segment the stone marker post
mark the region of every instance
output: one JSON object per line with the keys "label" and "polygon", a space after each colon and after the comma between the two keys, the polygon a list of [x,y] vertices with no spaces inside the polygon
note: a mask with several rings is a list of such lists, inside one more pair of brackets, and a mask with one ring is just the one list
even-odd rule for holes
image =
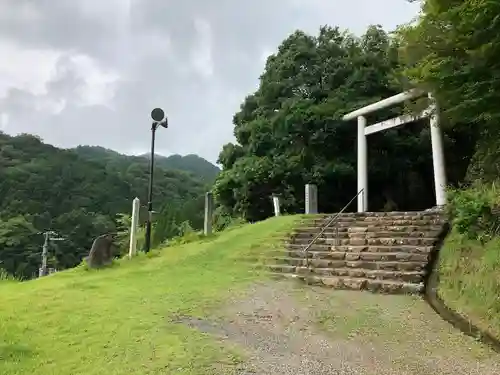
{"label": "stone marker post", "polygon": [[305,214],[317,214],[318,212],[317,186],[313,184],[306,184],[305,187]]}
{"label": "stone marker post", "polygon": [[139,217],[140,206],[140,202],[139,198],[135,197],[133,201],[132,209],[132,213],[130,233],[129,256],[129,258],[133,257],[136,253],[137,243],[137,233]]}
{"label": "stone marker post", "polygon": [[279,197],[277,195],[273,195],[272,197],[274,209],[274,212],[275,216],[280,216],[280,206]]}
{"label": "stone marker post", "polygon": [[212,229],[213,207],[213,196],[212,192],[207,192],[205,196],[205,206],[204,227],[204,235],[209,235],[212,233]]}

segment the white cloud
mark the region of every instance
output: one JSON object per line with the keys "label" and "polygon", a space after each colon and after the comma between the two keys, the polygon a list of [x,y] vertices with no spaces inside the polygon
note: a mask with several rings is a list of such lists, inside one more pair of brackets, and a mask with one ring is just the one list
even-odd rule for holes
{"label": "white cloud", "polygon": [[79,104],[84,106],[99,105],[110,106],[115,93],[120,76],[118,72],[106,71],[101,67],[97,61],[90,57],[85,55],[75,55],[70,57],[71,62],[74,64],[77,75],[84,83],[84,85],[80,87],[78,91],[81,102]]}
{"label": "white cloud", "polygon": [[81,144],[97,144],[124,152],[146,152],[149,147],[149,112],[158,105],[165,109],[170,120],[170,128],[157,134],[157,148],[160,152],[195,153],[215,161],[223,143],[233,140],[232,116],[245,96],[255,90],[266,59],[286,36],[298,28],[316,34],[320,25],[329,24],[361,33],[371,23],[381,24],[389,30],[417,15],[419,6],[400,0],[259,0],[248,2],[229,0],[35,0],[0,0],[0,124],[9,133],[30,132],[40,136],[46,141],[66,148]]}
{"label": "white cloud", "polygon": [[58,114],[66,107],[67,101],[64,99],[54,100],[46,97],[42,97],[37,100],[34,106],[35,111],[48,113],[53,115]]}
{"label": "white cloud", "polygon": [[211,25],[207,20],[200,17],[194,17],[194,26],[197,39],[195,44],[191,53],[191,60],[193,68],[204,78],[209,78],[213,76],[214,72],[212,53],[212,42],[213,35]]}
{"label": "white cloud", "polygon": [[0,60],[0,98],[5,96],[10,88],[15,88],[26,91],[35,95],[41,95],[47,92],[46,85],[54,73],[54,68],[57,61],[62,53],[56,50],[25,48],[12,41],[0,39],[0,49],[2,57]]}
{"label": "white cloud", "polygon": [[9,122],[9,115],[6,113],[1,113],[0,116],[0,130],[5,130]]}

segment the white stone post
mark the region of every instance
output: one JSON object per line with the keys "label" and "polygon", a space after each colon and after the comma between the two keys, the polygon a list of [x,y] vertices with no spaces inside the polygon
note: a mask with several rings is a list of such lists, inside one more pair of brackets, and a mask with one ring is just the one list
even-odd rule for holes
{"label": "white stone post", "polygon": [[273,201],[274,211],[275,216],[280,216],[280,206],[279,197],[275,195],[272,196]]}
{"label": "white stone post", "polygon": [[133,201],[132,209],[132,213],[130,233],[129,256],[129,258],[133,257],[136,253],[137,243],[137,233],[139,217],[140,207],[140,202],[139,198],[136,197]]}
{"label": "white stone post", "polygon": [[317,186],[313,184],[306,184],[305,187],[305,214],[317,214],[318,212]]}
{"label": "white stone post", "polygon": [[357,200],[358,208],[358,212],[366,212],[368,207],[368,181],[367,158],[367,142],[365,133],[366,123],[366,118],[363,116],[358,116],[357,119],[358,123],[357,126],[358,130],[357,139],[357,188],[359,193],[362,189],[364,191],[359,194]]}
{"label": "white stone post", "polygon": [[213,207],[213,195],[211,192],[207,192],[205,196],[205,204],[204,225],[204,235],[209,235],[212,233],[212,229]]}
{"label": "white stone post", "polygon": [[439,122],[439,115],[437,111],[437,107],[433,101],[432,95],[428,94],[431,101],[430,112],[431,110],[430,119],[430,125],[431,141],[433,161],[434,181],[435,186],[436,206],[442,206],[446,204],[446,178],[443,140]]}

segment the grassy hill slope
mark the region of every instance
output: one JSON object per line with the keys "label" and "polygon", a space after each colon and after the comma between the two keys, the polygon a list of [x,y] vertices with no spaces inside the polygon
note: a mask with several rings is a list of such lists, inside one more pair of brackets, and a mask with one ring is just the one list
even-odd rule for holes
{"label": "grassy hill slope", "polygon": [[[321,359],[335,366],[329,373],[336,373],[342,369],[356,369],[356,373],[376,374],[429,373],[442,375],[465,374],[499,373],[499,357],[442,321],[422,299],[414,296],[383,296],[360,292],[340,291],[308,287],[296,288],[294,284],[269,281],[260,284],[260,290],[254,282],[265,276],[248,268],[240,259],[244,256],[260,257],[267,250],[280,246],[280,239],[297,225],[302,216],[287,216],[233,228],[216,236],[199,242],[167,248],[129,260],[125,258],[106,270],[89,271],[81,267],[28,282],[0,281],[0,375],[46,374],[59,375],[187,374],[191,375],[234,374],[237,367],[248,373],[265,373],[286,374],[307,372],[311,364],[318,364],[318,353],[323,352]],[[225,340],[225,330],[214,333],[210,324],[218,318],[232,338]],[[202,326],[190,326],[186,321],[200,321]],[[287,371],[269,372],[276,368]],[[232,312],[224,310],[229,304]]]}
{"label": "grassy hill slope", "polygon": [[438,293],[448,306],[480,328],[500,339],[500,273],[500,238],[496,237],[484,243],[476,240],[464,238],[454,230],[447,238],[440,254]]}
{"label": "grassy hill slope", "polygon": [[500,191],[498,182],[494,183],[477,182],[466,188],[450,190],[448,197],[448,210],[452,226],[452,230],[446,239],[443,247],[440,252],[438,294],[450,308],[457,312],[479,328],[500,340],[500,250]]}
{"label": "grassy hill slope", "polygon": [[114,268],[98,271],[87,271],[80,267],[44,278],[23,283],[0,282],[0,373],[4,375],[25,374],[84,375],[111,374],[211,374],[213,363],[230,365],[239,359],[237,354],[229,351],[202,334],[171,321],[181,314],[197,315],[214,306],[226,296],[229,291],[234,292],[256,278],[257,274],[248,272],[247,266],[236,261],[236,257],[258,253],[277,243],[279,234],[289,232],[300,217],[280,217],[230,230],[218,237],[202,242],[164,249],[150,257],[140,256],[130,261],[124,258]]}

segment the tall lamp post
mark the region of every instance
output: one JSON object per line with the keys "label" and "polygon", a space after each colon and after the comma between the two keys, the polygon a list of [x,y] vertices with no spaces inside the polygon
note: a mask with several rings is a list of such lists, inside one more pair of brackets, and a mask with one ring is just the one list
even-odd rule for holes
{"label": "tall lamp post", "polygon": [[153,213],[153,207],[152,203],[153,193],[154,169],[155,145],[155,137],[156,131],[159,126],[166,128],[168,128],[168,121],[163,110],[160,108],[154,108],[151,113],[151,117],[153,120],[151,130],[151,144],[150,167],[149,180],[148,203],[148,216],[146,225],[145,252],[150,252],[151,242],[152,219]]}

